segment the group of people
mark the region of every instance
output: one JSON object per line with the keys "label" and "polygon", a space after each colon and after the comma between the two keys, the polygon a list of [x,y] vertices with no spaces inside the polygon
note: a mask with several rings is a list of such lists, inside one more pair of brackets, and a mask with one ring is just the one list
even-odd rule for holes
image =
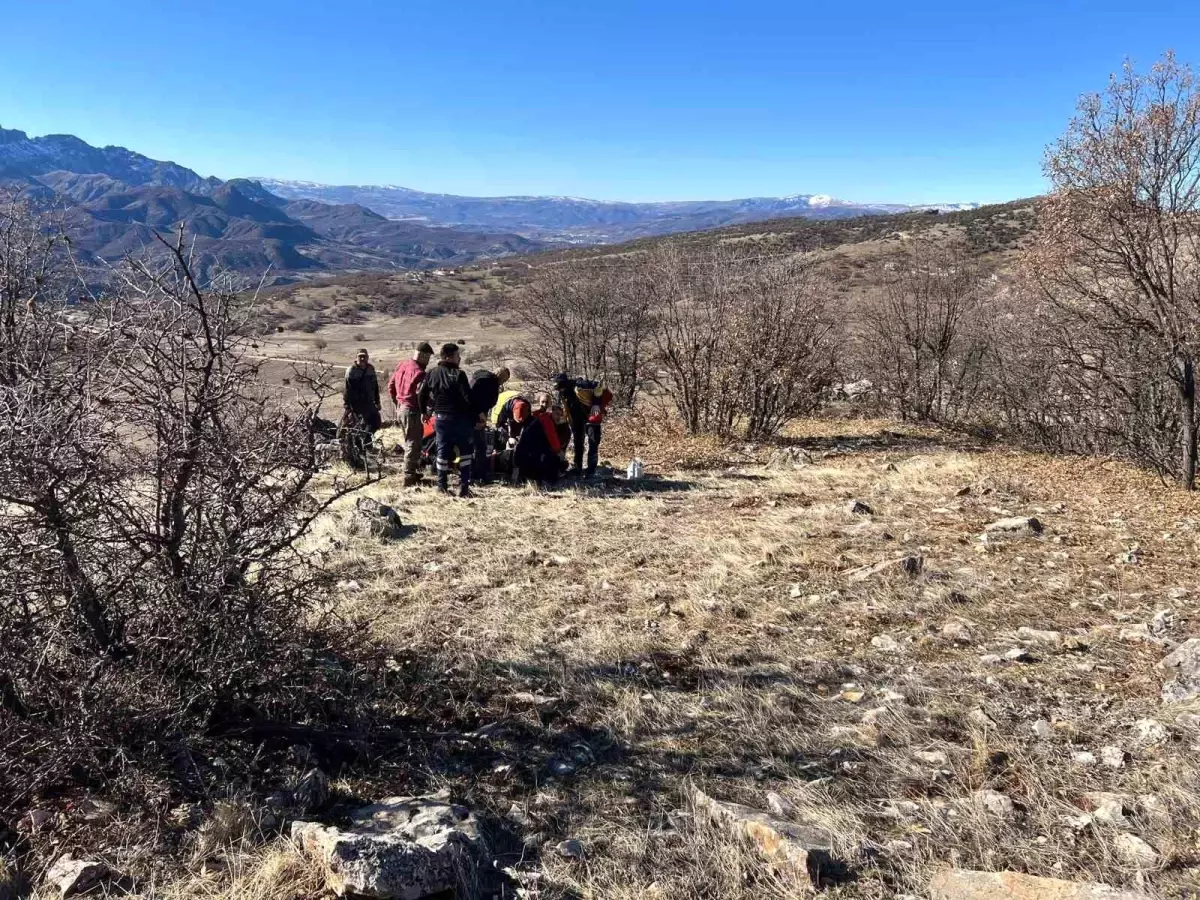
{"label": "group of people", "polygon": [[[438,490],[449,494],[449,477],[457,462],[460,496],[469,497],[473,478],[486,483],[499,474],[518,482],[553,483],[564,475],[592,478],[597,470],[603,422],[613,395],[595,382],[562,374],[553,378],[553,392],[540,392],[531,398],[517,390],[504,390],[511,374],[506,368],[476,371],[470,378],[462,368],[459,345],[447,342],[439,349],[437,366],[428,370],[434,354],[431,344],[421,342],[412,358],[398,366],[388,381],[386,390],[396,410],[396,422],[403,434],[405,487],[420,484],[422,448],[428,448],[436,469]],[[383,425],[379,381],[366,349],[360,349],[346,373],[343,395],[346,416],[371,435]],[[573,468],[567,465],[568,446],[574,447]]]}

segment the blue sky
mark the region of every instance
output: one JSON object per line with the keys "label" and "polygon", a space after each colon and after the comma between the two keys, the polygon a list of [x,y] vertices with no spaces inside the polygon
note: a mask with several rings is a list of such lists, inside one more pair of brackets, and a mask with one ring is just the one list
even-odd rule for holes
{"label": "blue sky", "polygon": [[5,42],[0,58],[0,124],[39,134],[67,131],[96,144],[119,144],[217,176],[264,175],[337,183],[386,183],[471,195],[554,194],[630,200],[719,198],[823,192],[858,201],[999,201],[1040,191],[1043,148],[1062,131],[1081,92],[1100,89],[1127,56],[1146,66],[1170,47],[1185,61],[1200,64],[1200,3],[1195,0],[988,0],[838,0],[775,2],[526,2],[503,0],[407,3],[360,0],[206,0],[200,4],[139,0],[0,0]]}

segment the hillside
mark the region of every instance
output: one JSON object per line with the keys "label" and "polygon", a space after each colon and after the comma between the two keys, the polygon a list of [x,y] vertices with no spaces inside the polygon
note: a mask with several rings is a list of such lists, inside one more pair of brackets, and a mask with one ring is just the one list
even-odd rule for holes
{"label": "hillside", "polygon": [[730,225],[794,216],[823,220],[933,208],[948,209],[971,208],[977,204],[929,204],[921,205],[854,203],[818,194],[800,194],[788,197],[664,202],[610,202],[571,197],[514,196],[502,197],[474,197],[432,193],[388,185],[336,186],[268,178],[255,179],[280,196],[334,203],[360,204],[390,218],[466,228],[512,231],[532,238],[577,244],[610,243],[648,236],[710,229]]}
{"label": "hillside", "polygon": [[266,273],[287,278],[332,271],[431,267],[536,250],[542,244],[510,233],[468,231],[389,221],[360,206],[285,200],[248,181],[205,178],[177,163],[156,161],[121,147],[96,148],[69,134],[30,138],[24,132],[0,129],[0,189],[49,209],[61,211],[81,262],[98,268],[156,245],[155,233],[172,233],[182,224],[197,253],[201,271],[228,270],[256,279]]}
{"label": "hillside", "polygon": [[[1200,887],[1196,846],[1199,726],[1194,703],[1163,700],[1171,674],[1157,667],[1196,617],[1195,500],[1122,466],[993,450],[878,422],[801,424],[781,465],[768,448],[684,442],[624,425],[614,430],[604,455],[617,464],[641,451],[655,475],[641,484],[609,483],[543,493],[495,485],[468,503],[401,489],[395,462],[370,495],[397,508],[408,529],[398,543],[363,535],[350,502],[324,519],[313,543],[327,554],[347,614],[371,623],[406,711],[404,750],[374,757],[327,745],[305,760],[344,760],[322,822],[373,798],[447,790],[482,823],[496,867],[477,896],[537,898],[785,900],[809,894],[810,872],[776,862],[708,817],[695,792],[745,805],[812,840],[815,879],[831,896],[866,900],[931,895],[930,880],[948,868],[1002,871],[1127,888],[1131,897],[1183,897]],[[168,898],[324,897],[328,869],[253,819],[273,781],[213,817],[164,827],[168,839],[196,847],[198,873],[165,894]],[[147,863],[122,842],[155,816],[135,809],[90,850],[121,871],[140,872]],[[989,524],[1008,516],[1037,517],[1040,530],[988,531]],[[39,841],[72,826],[91,834],[69,810]]]}
{"label": "hillside", "polygon": [[[878,286],[890,262],[915,235],[942,244],[962,244],[990,270],[1003,275],[1010,267],[1033,227],[1033,200],[943,214],[911,213],[834,220],[782,219],[703,232],[644,239],[611,246],[549,250],[444,271],[416,274],[370,273],[324,277],[270,291],[262,307],[263,329],[273,333],[264,344],[271,356],[344,360],[364,341],[379,353],[404,356],[417,341],[438,337],[448,340],[467,339],[467,352],[477,358],[514,359],[528,327],[510,312],[513,299],[540,267],[564,265],[614,267],[665,242],[682,243],[693,249],[726,244],[744,247],[753,255],[773,256],[814,251],[839,294],[853,299]],[[292,201],[288,210],[309,201]],[[376,228],[387,225],[376,216]]]}

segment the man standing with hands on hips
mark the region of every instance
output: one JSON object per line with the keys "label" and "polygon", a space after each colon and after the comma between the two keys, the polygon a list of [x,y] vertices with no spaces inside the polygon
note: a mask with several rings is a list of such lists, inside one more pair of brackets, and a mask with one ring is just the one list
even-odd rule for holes
{"label": "man standing with hands on hips", "polygon": [[433,355],[433,349],[429,343],[422,342],[411,359],[399,365],[388,381],[387,391],[397,409],[398,423],[403,433],[404,459],[404,486],[408,487],[420,483],[419,467],[423,430],[419,393],[426,376],[426,370]]}

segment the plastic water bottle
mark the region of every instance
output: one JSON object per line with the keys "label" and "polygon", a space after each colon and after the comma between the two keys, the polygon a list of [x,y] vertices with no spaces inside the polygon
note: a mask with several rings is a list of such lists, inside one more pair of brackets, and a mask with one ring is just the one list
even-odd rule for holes
{"label": "plastic water bottle", "polygon": [[641,479],[644,475],[644,467],[641,459],[635,457],[630,463],[627,470],[627,480],[632,481]]}

